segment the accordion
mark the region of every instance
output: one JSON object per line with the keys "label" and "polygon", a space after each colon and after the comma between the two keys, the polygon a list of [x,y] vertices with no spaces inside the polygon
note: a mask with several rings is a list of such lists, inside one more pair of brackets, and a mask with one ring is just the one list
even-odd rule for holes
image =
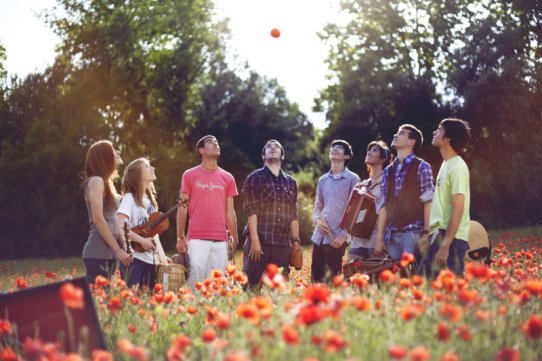
{"label": "accordion", "polygon": [[361,190],[353,189],[346,208],[340,223],[340,227],[352,235],[366,239],[370,238],[375,227],[377,216],[375,206],[375,198],[362,188]]}

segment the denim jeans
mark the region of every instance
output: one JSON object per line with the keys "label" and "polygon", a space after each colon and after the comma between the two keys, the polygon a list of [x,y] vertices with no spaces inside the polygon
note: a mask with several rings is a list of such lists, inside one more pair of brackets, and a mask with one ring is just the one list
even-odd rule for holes
{"label": "denim jeans", "polygon": [[403,232],[392,232],[389,240],[386,244],[387,251],[389,255],[392,259],[400,259],[404,253],[409,253],[415,256],[416,245],[421,236],[420,232],[408,231]]}
{"label": "denim jeans", "polygon": [[86,279],[89,284],[93,284],[97,276],[100,275],[105,277],[110,280],[115,272],[116,266],[116,260],[110,260],[87,258],[83,259],[86,270]]}
{"label": "denim jeans", "polygon": [[[450,245],[448,258],[445,266],[452,271],[456,275],[463,278],[464,270],[464,257],[469,248],[468,243],[464,240],[454,238]],[[435,240],[432,244],[427,254],[420,263],[417,273],[424,274],[429,278],[436,278],[442,269],[434,264],[436,256],[446,232],[444,229],[439,229],[438,234]]]}
{"label": "denim jeans", "polygon": [[156,265],[151,264],[144,262],[137,258],[133,258],[133,262],[127,269],[121,265],[121,274],[126,278],[126,282],[128,287],[132,287],[133,285],[137,285],[140,287],[147,286],[152,291],[156,282]]}

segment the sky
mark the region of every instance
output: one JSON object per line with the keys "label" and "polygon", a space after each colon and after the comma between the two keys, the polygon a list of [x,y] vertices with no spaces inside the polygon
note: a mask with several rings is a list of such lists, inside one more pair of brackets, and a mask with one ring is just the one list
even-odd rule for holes
{"label": "sky", "polygon": [[[318,129],[326,126],[324,114],[312,112],[314,99],[327,84],[326,76],[328,72],[325,61],[329,46],[321,42],[316,33],[328,22],[338,23],[345,18],[339,14],[336,0],[215,0],[217,14],[219,18],[229,18],[232,34],[228,46],[232,66],[248,63],[250,68],[263,76],[277,79],[280,85],[286,89],[288,99],[299,104],[300,108],[309,118]],[[0,0],[0,41],[6,49],[7,59],[5,63],[8,73],[24,77],[30,72],[41,71],[54,62],[55,47],[60,41],[39,15],[45,9],[51,9],[55,4],[55,0]],[[278,28],[281,33],[280,38],[274,38],[269,34],[272,28]]]}

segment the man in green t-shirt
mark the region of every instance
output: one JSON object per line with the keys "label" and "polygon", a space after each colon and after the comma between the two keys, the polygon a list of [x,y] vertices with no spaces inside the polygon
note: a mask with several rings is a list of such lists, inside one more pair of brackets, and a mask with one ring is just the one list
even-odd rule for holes
{"label": "man in green t-shirt", "polygon": [[470,225],[470,179],[468,166],[460,155],[470,140],[470,128],[467,122],[453,118],[448,118],[441,121],[438,128],[433,134],[432,145],[438,148],[441,154],[443,161],[437,177],[435,191],[430,216],[431,247],[427,256],[428,262],[426,271],[433,277],[437,276],[438,271],[446,266],[458,276],[463,276],[464,268],[464,256],[469,247],[467,242]]}

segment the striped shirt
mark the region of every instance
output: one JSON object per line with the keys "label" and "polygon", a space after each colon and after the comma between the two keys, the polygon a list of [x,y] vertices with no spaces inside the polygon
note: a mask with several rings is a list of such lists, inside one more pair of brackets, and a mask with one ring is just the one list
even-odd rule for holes
{"label": "striped shirt", "polygon": [[[396,198],[398,196],[403,185],[407,170],[409,165],[416,156],[411,152],[401,163],[397,160],[384,169],[381,187],[381,202],[379,202],[380,208],[386,205],[387,201],[388,183],[388,179],[392,170],[395,176],[395,188],[393,193]],[[420,194],[419,199],[424,203],[432,201],[434,190],[434,184],[432,170],[430,164],[422,160],[419,165],[417,175],[417,179],[420,190]],[[389,241],[392,232],[399,231],[408,231],[423,232],[424,222],[423,218],[413,223],[406,225],[403,229],[399,230],[395,225],[387,226],[385,234],[385,240]]]}
{"label": "striped shirt", "polygon": [[244,211],[247,216],[257,215],[259,240],[262,244],[278,246],[290,246],[290,225],[292,221],[297,220],[298,216],[297,211],[297,183],[292,177],[281,170],[278,176],[274,175],[266,165],[264,167],[253,172],[246,179],[243,187]]}
{"label": "striped shirt", "polygon": [[[340,222],[348,202],[349,197],[354,186],[360,182],[360,177],[346,168],[340,175],[333,175],[331,170],[327,173],[321,176],[318,182],[314,207],[313,220],[316,223],[322,216],[328,224],[335,239],[343,234],[349,240],[348,233],[339,227]],[[311,239],[315,244],[330,244],[332,241],[328,235],[322,233],[316,226]]]}

